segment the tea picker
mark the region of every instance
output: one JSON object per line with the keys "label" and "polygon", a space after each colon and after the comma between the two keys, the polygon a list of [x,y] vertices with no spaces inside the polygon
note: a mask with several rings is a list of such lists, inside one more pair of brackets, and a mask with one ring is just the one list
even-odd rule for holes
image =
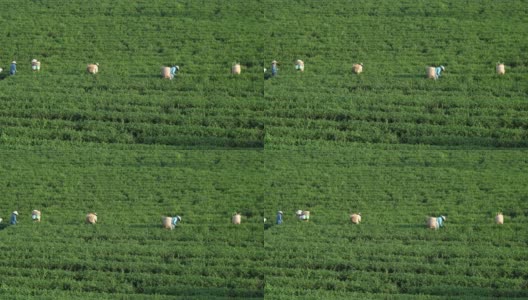
{"label": "tea picker", "polygon": [[232,223],[235,224],[241,224],[241,213],[239,212],[235,212],[232,217]]}
{"label": "tea picker", "polygon": [[177,216],[173,217],[162,217],[162,224],[163,228],[172,230],[176,227],[179,222],[181,222],[181,218],[180,216]]}
{"label": "tea picker", "polygon": [[439,229],[439,228],[444,226],[444,222],[446,221],[446,217],[442,215],[438,217],[429,217],[427,220],[427,227],[431,229]]}
{"label": "tea picker", "polygon": [[500,225],[504,224],[504,217],[502,212],[498,212],[495,218],[495,223]]}
{"label": "tea picker", "polygon": [[97,221],[97,213],[88,213],[86,217],[86,223],[91,224],[95,224]]}
{"label": "tea picker", "polygon": [[241,67],[240,63],[234,63],[232,67],[231,72],[232,74],[237,75],[241,74]]}
{"label": "tea picker", "polygon": [[272,76],[276,76],[278,72],[277,61],[273,60],[272,62],[271,69],[271,74]]}
{"label": "tea picker", "polygon": [[87,72],[91,74],[97,74],[98,72],[99,63],[94,63],[96,64],[88,64],[87,67]]}
{"label": "tea picker", "polygon": [[170,69],[170,79],[172,80],[176,75],[179,71],[179,66],[175,65],[173,65]]}
{"label": "tea picker", "polygon": [[296,215],[299,220],[304,221],[308,221],[310,217],[310,213],[309,211],[297,210]]}
{"label": "tea picker", "polygon": [[17,223],[18,212],[16,211],[15,211],[11,214],[10,223],[12,225],[16,225]]}
{"label": "tea picker", "polygon": [[435,68],[435,80],[439,78],[441,75],[442,71],[445,71],[445,67],[442,65],[440,66]]}
{"label": "tea picker", "polygon": [[506,74],[505,73],[505,64],[503,63],[498,62],[496,66],[496,70],[497,74],[502,75]]}
{"label": "tea picker", "polygon": [[361,221],[361,213],[353,213],[350,215],[350,219],[353,224],[359,224]]}
{"label": "tea picker", "polygon": [[283,223],[283,213],[282,211],[278,211],[276,218],[276,224],[279,225]]}
{"label": "tea picker", "polygon": [[358,74],[362,73],[363,69],[363,63],[358,63],[360,64],[355,63],[357,64],[353,64],[352,69],[354,73],[360,75]]}
{"label": "tea picker", "polygon": [[41,212],[38,210],[33,210],[31,214],[31,217],[34,222],[40,222],[41,220]]}
{"label": "tea picker", "polygon": [[36,59],[32,59],[31,63],[31,67],[34,72],[36,72],[40,71],[40,61],[39,61]]}
{"label": "tea picker", "polygon": [[442,216],[437,217],[438,228],[443,227],[444,223],[443,225],[444,221],[446,221],[446,217],[442,215]]}
{"label": "tea picker", "polygon": [[16,66],[16,61],[12,61],[11,65],[10,66],[10,75],[15,75],[17,71]]}
{"label": "tea picker", "polygon": [[296,59],[295,65],[295,69],[298,71],[303,72],[304,70],[304,62],[302,60],[298,59],[297,61]]}
{"label": "tea picker", "polygon": [[171,223],[171,229],[174,229],[177,225],[180,221],[181,223],[181,218],[180,216],[176,216],[172,218]]}

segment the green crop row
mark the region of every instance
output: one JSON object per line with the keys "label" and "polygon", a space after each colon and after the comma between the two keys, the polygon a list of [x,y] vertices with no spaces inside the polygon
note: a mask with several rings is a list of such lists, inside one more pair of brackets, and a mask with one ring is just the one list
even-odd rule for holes
{"label": "green crop row", "polygon": [[[72,1],[7,1],[0,12],[2,45],[0,52],[0,159],[0,216],[5,220],[0,226],[0,298],[41,299],[252,299],[467,299],[528,297],[528,278],[526,221],[528,113],[526,79],[526,3],[522,0],[504,2],[443,0],[438,2],[345,0],[231,1]],[[447,215],[446,225],[438,231],[425,229],[425,217]],[[444,64],[447,68],[438,81],[425,79],[425,66]],[[160,79],[160,66],[178,64],[181,70],[173,81]],[[173,230],[161,229],[161,216],[181,215],[183,221]],[[279,60],[279,75],[261,74],[272,60]],[[84,73],[87,63],[100,62],[100,73],[94,76]],[[311,211],[310,222],[300,222],[293,213],[299,209]],[[84,224],[85,214],[96,211],[100,220],[95,226]],[[29,62],[33,57],[43,62],[40,73],[31,73]],[[362,224],[353,225],[348,218],[351,212],[362,212]],[[498,77],[493,70],[498,61],[506,63],[506,74]],[[18,74],[7,76],[9,61],[18,60]],[[41,209],[42,223],[32,223],[30,210]],[[18,224],[12,227],[7,222],[13,209],[19,211]],[[293,68],[294,59],[304,59],[306,70],[301,73]],[[351,64],[364,62],[362,75],[351,74]],[[229,74],[232,63],[242,63],[241,76]],[[234,211],[242,213],[242,225],[230,224]],[[504,212],[505,225],[493,224],[496,212]],[[274,225],[276,211],[284,211],[284,224]]]}
{"label": "green crop row", "polygon": [[[25,150],[2,151],[2,155],[8,163],[4,164],[0,183],[6,192],[3,202],[17,205],[13,209],[29,212],[37,205],[42,208],[43,216],[51,222],[59,222],[54,215],[66,208],[71,214],[66,219],[70,223],[77,223],[81,221],[86,210],[101,210],[109,198],[119,209],[108,213],[106,217],[100,218],[102,222],[113,223],[114,216],[126,216],[130,209],[137,208],[144,212],[145,216],[138,216],[138,220],[146,221],[150,219],[157,223],[162,213],[169,213],[178,206],[189,215],[183,215],[190,224],[207,220],[222,223],[228,223],[233,212],[240,209],[249,220],[260,223],[261,210],[254,205],[262,196],[261,175],[262,164],[260,151],[238,152],[214,151],[197,153],[185,151],[178,153],[168,150],[164,151],[137,153],[130,151],[79,147],[56,150]],[[84,209],[75,213],[70,210],[79,206],[79,199],[86,204]],[[158,206],[153,212],[147,207]],[[196,210],[190,208],[195,206],[202,208]],[[48,218],[46,210],[51,211]],[[98,211],[104,217],[104,211]],[[212,215],[218,216],[211,220]],[[5,211],[2,217],[6,218]]]}
{"label": "green crop row", "polygon": [[[353,295],[368,299],[393,298],[411,299],[458,298],[464,299],[493,297],[526,298],[526,238],[523,228],[527,215],[524,203],[528,194],[524,184],[527,165],[525,150],[449,150],[432,148],[357,146],[336,149],[328,145],[324,147],[265,151],[266,167],[273,176],[270,180],[270,192],[266,194],[265,216],[270,220],[265,229],[266,284],[265,295],[275,299],[313,298],[344,299]],[[445,227],[437,231],[426,229],[424,218],[441,214],[448,216]],[[310,222],[299,221],[294,214],[297,209],[310,210]],[[356,226],[350,222],[349,214],[353,212],[362,212],[362,223]],[[494,225],[496,211],[502,211],[506,217],[505,226]],[[277,209],[284,212],[283,225],[273,225]]]}
{"label": "green crop row", "polygon": [[[56,298],[73,299],[95,295],[99,298],[142,298],[162,299],[166,297],[201,298],[239,297],[248,298],[261,298],[263,294],[264,274],[257,268],[262,256],[263,241],[261,209],[259,203],[262,162],[260,151],[176,151],[169,147],[154,146],[80,145],[76,146],[59,143],[46,146],[3,145],[0,184],[6,192],[0,203],[4,220],[0,227],[2,237],[0,269],[3,275],[1,295],[6,298],[12,293],[25,298]],[[182,215],[183,221],[173,232],[161,228],[161,215]],[[95,226],[83,224],[87,211],[98,211],[99,221]],[[230,225],[231,215],[236,209],[244,214],[242,226]],[[28,212],[36,208],[42,210],[42,223],[32,223]],[[15,209],[19,211],[19,225],[7,226],[9,212]]]}
{"label": "green crop row", "polygon": [[[266,61],[279,60],[279,74],[264,83],[265,99],[269,105],[267,111],[265,148],[278,149],[287,145],[345,145],[354,143],[428,144],[432,145],[472,147],[525,147],[527,120],[525,100],[528,92],[522,82],[526,81],[525,31],[522,25],[523,1],[515,1],[502,5],[471,1],[462,2],[444,1],[435,4],[383,1],[374,5],[364,0],[353,4],[342,1],[322,4],[311,1],[291,1],[266,15],[271,21],[266,33],[269,43],[264,55]],[[435,81],[425,79],[425,67],[442,64],[447,68],[441,78]],[[495,65],[498,61],[506,63],[506,76],[495,75]],[[352,74],[352,63],[364,62],[364,72],[359,75]],[[296,72],[293,63],[297,58],[305,61],[305,72]]]}
{"label": "green crop row", "polygon": [[[262,148],[262,123],[259,119],[263,93],[261,61],[258,54],[264,45],[257,33],[259,29],[258,19],[262,16],[259,3],[232,3],[228,5],[216,3],[169,3],[165,1],[150,4],[98,1],[91,3],[43,3],[31,1],[7,3],[0,16],[11,20],[10,25],[0,29],[0,36],[7,38],[0,54],[0,66],[7,70],[10,60],[18,60],[17,76],[7,76],[7,72],[0,73],[0,84],[2,88],[2,139],[9,144],[49,141],[138,144],[163,144],[186,148]],[[178,64],[181,71],[174,81],[160,79],[160,66]],[[85,74],[86,63],[100,62],[100,73],[95,76]],[[235,76],[229,74],[232,62],[240,62],[243,66],[243,75]],[[42,65],[40,73],[31,73],[29,61],[33,58],[39,59]],[[122,127],[126,122],[131,127],[126,130]],[[241,5],[248,10],[242,15]]]}

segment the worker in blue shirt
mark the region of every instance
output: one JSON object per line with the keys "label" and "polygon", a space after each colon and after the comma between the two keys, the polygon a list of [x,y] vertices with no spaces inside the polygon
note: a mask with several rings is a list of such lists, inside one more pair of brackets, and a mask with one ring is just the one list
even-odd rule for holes
{"label": "worker in blue shirt", "polygon": [[10,70],[10,75],[15,75],[16,73],[16,61],[14,61],[11,63]]}
{"label": "worker in blue shirt", "polygon": [[443,224],[446,219],[446,217],[442,215],[443,216],[437,217],[438,228],[443,227]]}
{"label": "worker in blue shirt", "polygon": [[177,217],[173,217],[171,221],[171,229],[174,229],[178,223],[179,222],[181,221],[181,217],[179,216],[175,216]]}
{"label": "worker in blue shirt", "polygon": [[10,223],[12,225],[16,225],[17,223],[17,219],[18,213],[19,212],[15,211],[11,214]]}
{"label": "worker in blue shirt", "polygon": [[173,79],[176,75],[179,70],[179,66],[175,65],[171,67],[170,70],[170,79]]}
{"label": "worker in blue shirt", "polygon": [[438,66],[440,67],[436,67],[435,70],[435,79],[437,79],[441,76],[441,72],[444,71],[445,71],[445,67],[443,66]]}
{"label": "worker in blue shirt", "polygon": [[276,224],[278,225],[282,224],[283,220],[283,213],[282,211],[278,211],[276,219]]}
{"label": "worker in blue shirt", "polygon": [[277,61],[273,60],[275,61],[272,61],[271,72],[272,76],[276,76],[278,72]]}

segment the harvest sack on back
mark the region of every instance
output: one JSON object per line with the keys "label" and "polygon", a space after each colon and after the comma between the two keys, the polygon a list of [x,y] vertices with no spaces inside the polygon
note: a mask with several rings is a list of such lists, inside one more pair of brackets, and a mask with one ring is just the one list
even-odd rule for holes
{"label": "harvest sack on back", "polygon": [[162,224],[163,228],[168,229],[172,229],[172,218],[170,217],[162,217]]}
{"label": "harvest sack on back", "polygon": [[361,63],[359,64],[353,64],[353,72],[357,74],[363,73],[362,72],[363,68],[363,64]]}
{"label": "harvest sack on back", "polygon": [[237,75],[241,73],[241,66],[238,62],[236,65],[235,63],[232,67],[232,74],[236,74]]}
{"label": "harvest sack on back", "polygon": [[360,213],[356,214],[355,213],[350,215],[351,222],[355,224],[359,224],[361,221],[361,215]]}
{"label": "harvest sack on back", "polygon": [[497,74],[502,75],[506,74],[505,73],[505,65],[502,63],[496,65],[496,70]]}
{"label": "harvest sack on back", "polygon": [[232,218],[232,223],[235,224],[241,224],[241,217],[240,213],[235,213]]}
{"label": "harvest sack on back", "polygon": [[86,223],[91,224],[95,224],[97,221],[97,214],[95,213],[89,213],[88,215],[87,213],[86,219]]}
{"label": "harvest sack on back", "polygon": [[169,79],[171,78],[170,73],[170,67],[161,67],[161,74],[162,78]]}
{"label": "harvest sack on back", "polygon": [[435,69],[434,67],[427,67],[427,78],[430,79],[434,79],[436,78]]}
{"label": "harvest sack on back", "polygon": [[502,213],[498,213],[495,218],[495,219],[496,224],[500,224],[499,225],[504,223],[504,217]]}
{"label": "harvest sack on back", "polygon": [[437,220],[435,217],[428,217],[427,222],[427,227],[431,229],[438,229],[438,225]]}
{"label": "harvest sack on back", "polygon": [[98,63],[94,64],[88,64],[87,67],[87,72],[93,74],[99,73],[98,72]]}

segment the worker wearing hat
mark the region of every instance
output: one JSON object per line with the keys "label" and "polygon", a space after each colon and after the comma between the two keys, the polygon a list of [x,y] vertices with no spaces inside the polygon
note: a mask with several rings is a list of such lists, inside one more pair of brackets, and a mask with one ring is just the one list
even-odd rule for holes
{"label": "worker wearing hat", "polygon": [[278,211],[276,219],[276,224],[278,225],[282,224],[283,220],[283,213],[282,211]]}
{"label": "worker wearing hat", "polygon": [[36,59],[32,59],[31,63],[31,67],[33,71],[39,71],[40,69],[40,62]]}
{"label": "worker wearing hat", "polygon": [[16,225],[17,223],[17,219],[18,213],[19,212],[15,211],[11,214],[10,223],[12,225]]}
{"label": "worker wearing hat", "polygon": [[176,216],[172,218],[171,223],[171,229],[174,229],[178,223],[179,222],[181,222],[181,218],[180,216]]}
{"label": "worker wearing hat", "polygon": [[271,71],[272,76],[276,76],[278,72],[277,61],[273,60],[272,62]]}
{"label": "worker wearing hat", "polygon": [[10,68],[10,75],[15,75],[16,73],[16,61],[12,61]]}
{"label": "worker wearing hat", "polygon": [[442,65],[440,66],[435,68],[435,79],[437,79],[441,76],[441,72],[444,71],[445,71],[445,67]]}
{"label": "worker wearing hat", "polygon": [[437,218],[438,228],[443,227],[443,224],[445,220],[446,222],[446,217],[442,215]]}
{"label": "worker wearing hat", "polygon": [[170,69],[170,79],[172,80],[176,75],[179,70],[179,66],[175,65],[173,65]]}
{"label": "worker wearing hat", "polygon": [[304,70],[304,62],[302,60],[298,59],[299,60],[296,60],[295,64],[295,68],[298,72],[299,71],[303,72]]}

